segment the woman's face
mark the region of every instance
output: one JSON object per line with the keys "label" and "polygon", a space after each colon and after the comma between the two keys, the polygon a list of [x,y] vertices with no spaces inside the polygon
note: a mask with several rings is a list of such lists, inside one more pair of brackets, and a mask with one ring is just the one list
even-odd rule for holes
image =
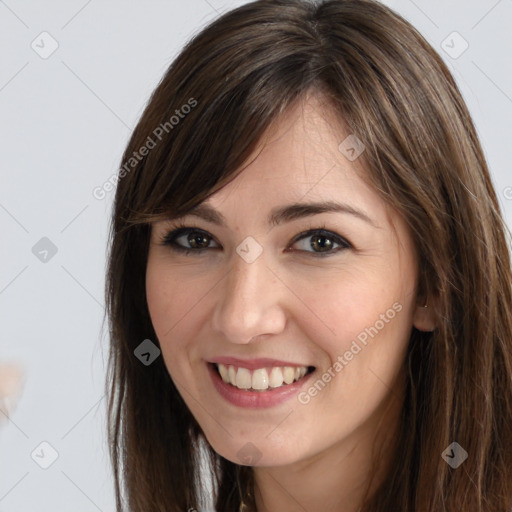
{"label": "woman's face", "polygon": [[[284,114],[244,172],[202,204],[203,209],[178,220],[153,223],[146,279],[148,307],[167,368],[179,392],[215,450],[233,462],[261,466],[277,466],[303,461],[350,439],[354,442],[376,426],[387,397],[399,396],[401,368],[413,324],[424,331],[432,327],[416,297],[418,267],[412,241],[406,225],[360,177],[361,169],[352,139],[339,147],[344,138],[316,96]],[[174,246],[161,242],[177,225],[191,229],[167,238]]]}

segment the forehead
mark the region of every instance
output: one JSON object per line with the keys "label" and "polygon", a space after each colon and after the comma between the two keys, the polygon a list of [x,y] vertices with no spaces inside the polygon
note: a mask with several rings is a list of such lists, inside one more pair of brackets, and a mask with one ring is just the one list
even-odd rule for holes
{"label": "forehead", "polygon": [[242,172],[231,182],[208,199],[206,203],[214,207],[220,207],[231,196],[240,197],[239,203],[257,202],[259,206],[301,201],[343,201],[349,204],[367,205],[379,216],[386,215],[386,205],[374,188],[367,183],[367,174],[360,158],[348,159],[345,145],[340,146],[349,136],[354,137],[346,128],[342,119],[333,114],[333,109],[322,96],[312,95],[299,101],[279,117],[266,131],[256,149],[244,164]]}

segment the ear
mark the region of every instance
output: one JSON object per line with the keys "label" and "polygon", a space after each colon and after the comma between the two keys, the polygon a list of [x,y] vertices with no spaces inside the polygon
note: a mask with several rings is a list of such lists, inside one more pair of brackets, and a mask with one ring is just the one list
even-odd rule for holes
{"label": "ear", "polygon": [[415,307],[413,315],[413,326],[420,331],[429,332],[433,331],[436,327],[433,308],[425,302],[424,305],[418,304]]}

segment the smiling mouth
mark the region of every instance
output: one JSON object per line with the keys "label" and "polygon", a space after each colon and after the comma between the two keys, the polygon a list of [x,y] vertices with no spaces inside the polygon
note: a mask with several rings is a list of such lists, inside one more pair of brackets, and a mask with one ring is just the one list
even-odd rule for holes
{"label": "smiling mouth", "polygon": [[251,370],[246,368],[218,363],[210,363],[224,382],[233,386],[241,390],[259,392],[269,391],[289,385],[300,380],[314,371],[315,367],[311,366],[276,366]]}

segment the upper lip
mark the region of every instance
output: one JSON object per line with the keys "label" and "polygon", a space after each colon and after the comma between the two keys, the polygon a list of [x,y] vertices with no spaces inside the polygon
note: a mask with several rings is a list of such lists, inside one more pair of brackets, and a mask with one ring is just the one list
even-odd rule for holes
{"label": "upper lip", "polygon": [[310,365],[279,360],[268,358],[240,359],[235,357],[225,356],[216,357],[209,360],[210,363],[215,363],[245,368],[251,370],[268,367],[282,367],[286,366],[297,367],[305,366],[307,369]]}

